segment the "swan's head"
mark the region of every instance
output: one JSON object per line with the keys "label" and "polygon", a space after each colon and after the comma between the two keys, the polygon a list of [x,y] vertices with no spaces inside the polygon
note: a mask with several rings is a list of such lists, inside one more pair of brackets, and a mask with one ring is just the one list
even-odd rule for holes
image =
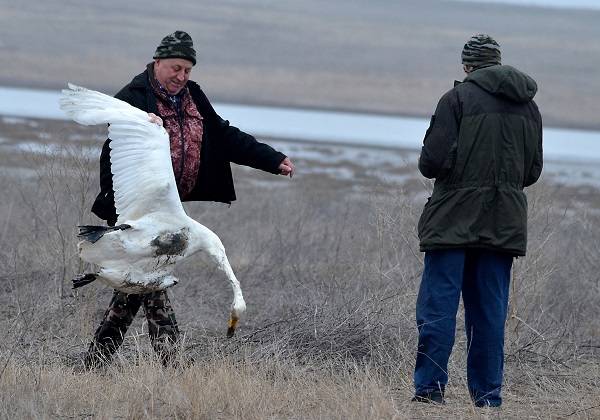
{"label": "swan's head", "polygon": [[228,324],[227,337],[232,337],[234,334],[239,320],[246,309],[246,305],[240,289],[239,294],[234,291],[234,301],[232,304],[229,321]]}

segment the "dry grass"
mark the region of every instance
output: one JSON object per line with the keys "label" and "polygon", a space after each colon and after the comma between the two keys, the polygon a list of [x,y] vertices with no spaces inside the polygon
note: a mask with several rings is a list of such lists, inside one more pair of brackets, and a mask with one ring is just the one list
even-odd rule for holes
{"label": "dry grass", "polygon": [[[528,394],[510,383],[505,392],[506,401],[502,410],[476,409],[470,403],[464,387],[454,387],[447,406],[435,407],[411,404],[408,400],[407,384],[411,380],[405,373],[393,379],[362,369],[349,369],[348,373],[324,367],[316,371],[288,360],[276,360],[257,363],[233,361],[216,356],[210,363],[197,363],[184,371],[163,369],[156,361],[149,359],[113,365],[103,374],[92,372],[75,373],[59,365],[41,366],[11,364],[1,379],[2,418],[186,418],[217,419],[242,418],[248,419],[313,418],[360,419],[417,418],[563,418],[570,415],[574,418],[598,418],[597,399],[591,398],[594,387],[578,379],[576,387],[561,375],[524,373],[525,380],[519,378],[519,386],[532,391]],[[572,369],[570,375],[584,373],[579,369]],[[584,374],[599,374],[597,367],[592,371]]]}
{"label": "dry grass", "polygon": [[[75,224],[95,221],[87,212],[96,189],[96,158],[87,153],[89,142],[69,140],[70,136],[97,136],[101,133],[41,121],[34,131],[49,133],[36,141],[46,144],[48,154],[0,152],[0,181],[6,188],[0,206],[0,327],[4,334],[0,346],[0,418],[344,418],[595,418],[600,417],[598,348],[600,344],[598,262],[599,203],[596,197],[545,182],[530,189],[530,254],[515,265],[506,344],[505,405],[498,411],[472,408],[466,391],[464,330],[459,329],[451,364],[447,406],[437,407],[410,404],[415,343],[414,306],[423,258],[417,251],[416,220],[429,185],[409,180],[401,186],[365,177],[347,181],[307,170],[318,168],[319,162],[299,158],[299,174],[292,182],[244,169],[236,169],[239,201],[230,207],[196,202],[187,206],[189,213],[220,235],[241,282],[249,308],[235,339],[224,338],[231,293],[222,279],[190,260],[180,270],[181,283],[170,292],[185,339],[180,347],[181,368],[167,370],[158,364],[150,348],[143,319],[136,319],[114,364],[102,371],[82,371],[79,358],[108,302],[110,290],[94,283],[74,295],[68,287],[70,277],[82,268],[75,254]],[[15,127],[11,139],[28,131],[24,126]],[[62,146],[49,147],[62,140]]]}

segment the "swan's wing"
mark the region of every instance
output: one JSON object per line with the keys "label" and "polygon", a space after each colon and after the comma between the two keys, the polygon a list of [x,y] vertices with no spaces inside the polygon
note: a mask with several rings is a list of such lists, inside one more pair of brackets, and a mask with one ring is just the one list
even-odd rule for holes
{"label": "swan's wing", "polygon": [[113,174],[113,189],[115,193],[115,205],[119,218],[119,222],[126,220],[135,220],[148,213],[159,212],[165,213],[174,218],[181,217],[185,214],[178,193],[172,167],[169,140],[168,135],[164,128],[150,122],[146,121],[126,121],[113,123],[109,126],[111,170]]}
{"label": "swan's wing", "polygon": [[70,90],[63,90],[63,95],[60,101],[61,107],[71,118],[80,123],[86,125],[109,123],[110,151],[111,170],[113,175],[113,186],[118,222],[135,220],[146,214],[154,212],[163,212],[173,218],[182,217],[185,213],[179,197],[172,167],[168,134],[164,128],[150,122],[147,113],[113,97],[69,84]]}

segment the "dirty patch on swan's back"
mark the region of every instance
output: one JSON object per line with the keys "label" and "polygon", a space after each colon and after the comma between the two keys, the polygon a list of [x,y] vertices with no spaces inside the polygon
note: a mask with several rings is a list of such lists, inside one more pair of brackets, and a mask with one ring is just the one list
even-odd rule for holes
{"label": "dirty patch on swan's back", "polygon": [[154,255],[155,257],[163,255],[183,255],[183,254],[187,247],[189,238],[185,230],[172,233],[171,232],[162,234],[154,238],[150,243],[151,246],[154,250]]}

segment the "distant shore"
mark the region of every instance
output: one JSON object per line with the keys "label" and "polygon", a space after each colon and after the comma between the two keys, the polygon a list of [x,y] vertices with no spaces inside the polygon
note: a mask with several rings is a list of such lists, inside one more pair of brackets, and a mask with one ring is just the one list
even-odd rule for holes
{"label": "distant shore", "polygon": [[313,0],[294,3],[258,0],[207,4],[184,3],[175,8],[162,2],[134,0],[128,3],[129,13],[120,11],[121,2],[108,0],[101,5],[75,4],[66,9],[56,0],[22,6],[15,4],[3,6],[4,23],[0,28],[0,51],[5,58],[0,85],[59,89],[68,81],[113,94],[142,70],[150,60],[160,38],[176,29],[185,29],[193,36],[198,52],[198,63],[191,78],[199,82],[211,100],[218,102],[426,117],[432,114],[440,96],[452,87],[453,80],[463,78],[460,62],[460,52],[466,39],[474,33],[484,31],[494,35],[502,46],[504,63],[514,65],[533,76],[540,86],[536,99],[547,125],[562,127],[600,130],[600,79],[595,74],[600,65],[600,11],[555,9],[433,0],[382,1],[366,6],[359,0],[335,0],[325,3]]}
{"label": "distant shore", "polygon": [[[389,148],[419,150],[429,123],[429,119],[356,113],[347,113],[336,111],[312,110],[290,107],[266,107],[212,102],[217,112],[224,118],[232,121],[235,126],[260,138],[266,138],[310,142],[322,144],[327,143]],[[545,156],[552,159],[600,163],[600,131],[589,131],[546,127],[543,132]],[[0,86],[0,97],[6,98],[6,102],[0,101],[0,115],[6,115],[26,118],[67,119],[58,106],[60,94],[59,90],[41,90],[8,88]]]}

